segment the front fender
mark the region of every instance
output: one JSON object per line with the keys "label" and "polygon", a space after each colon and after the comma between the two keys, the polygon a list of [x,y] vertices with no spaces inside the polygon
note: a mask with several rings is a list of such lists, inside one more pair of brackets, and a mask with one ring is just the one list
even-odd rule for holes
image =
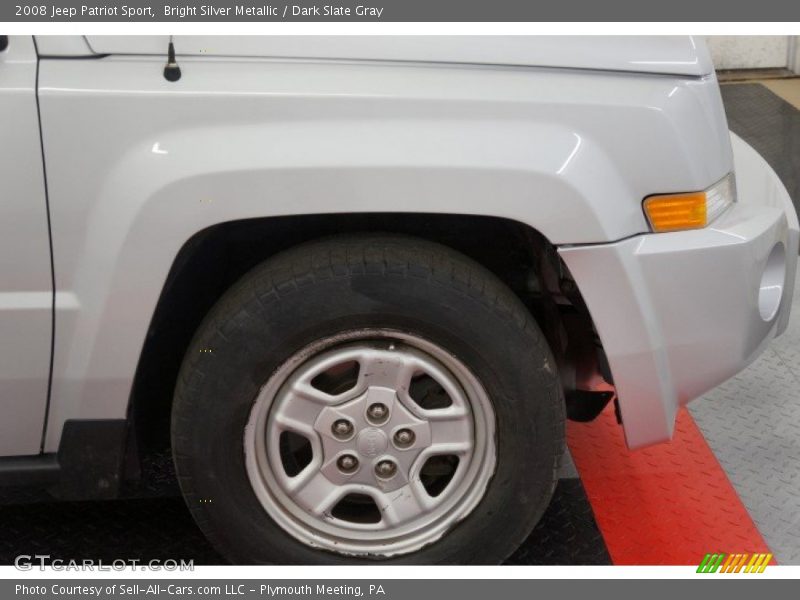
{"label": "front fender", "polygon": [[[172,263],[182,245],[198,231],[226,221],[287,215],[374,212],[452,213],[502,217],[530,225],[557,244],[611,241],[646,231],[639,200],[652,191],[702,189],[729,170],[728,158],[715,143],[715,120],[707,118],[707,84],[700,80],[543,70],[389,64],[184,60],[184,77],[174,85],[163,80],[159,59],[108,58],[93,60],[41,60],[40,91],[58,293],[51,411],[44,450],[56,450],[64,420],[72,418],[122,418],[126,414],[131,384],[151,316]],[[658,144],[642,146],[641,131],[659,140]],[[710,154],[711,159],[697,160],[698,153]]]}

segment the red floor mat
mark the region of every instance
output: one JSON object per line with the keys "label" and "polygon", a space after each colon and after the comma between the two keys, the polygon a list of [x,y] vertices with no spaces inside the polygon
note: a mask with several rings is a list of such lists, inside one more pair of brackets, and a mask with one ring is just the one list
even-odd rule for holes
{"label": "red floor mat", "polygon": [[673,441],[648,448],[629,452],[625,444],[622,429],[616,422],[612,405],[592,423],[569,423],[567,433],[569,448],[587,494],[613,563],[620,565],[698,565],[706,553],[767,553],[769,549],[692,418],[686,410],[680,410]]}

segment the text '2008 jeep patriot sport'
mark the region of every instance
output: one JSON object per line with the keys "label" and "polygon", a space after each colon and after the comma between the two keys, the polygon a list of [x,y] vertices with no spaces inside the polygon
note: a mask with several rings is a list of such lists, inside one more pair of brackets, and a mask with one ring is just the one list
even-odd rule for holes
{"label": "text '2008 jeep patriot sport'", "polygon": [[59,498],[114,498],[135,482],[148,455],[170,449],[183,493],[200,527],[233,562],[500,562],[528,535],[551,499],[567,418],[591,420],[614,398],[631,449],[670,439],[677,409],[745,367],[787,324],[798,246],[798,221],[785,190],[763,159],[728,131],[713,67],[703,45],[690,38],[448,37],[184,37],[146,36],[10,36],[0,54],[0,181],[0,481],[5,486],[37,485]]}

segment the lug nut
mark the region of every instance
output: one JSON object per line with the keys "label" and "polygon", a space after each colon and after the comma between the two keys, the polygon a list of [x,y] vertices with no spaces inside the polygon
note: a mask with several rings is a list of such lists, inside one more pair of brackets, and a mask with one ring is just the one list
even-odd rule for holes
{"label": "lug nut", "polygon": [[352,455],[347,454],[339,457],[337,461],[337,466],[339,470],[345,473],[352,473],[357,470],[358,466],[358,459]]}
{"label": "lug nut", "polygon": [[415,436],[414,432],[409,429],[399,429],[394,435],[394,440],[395,444],[399,447],[405,448],[411,446],[415,440]]}
{"label": "lug nut", "polygon": [[376,403],[369,406],[367,410],[367,415],[370,421],[377,423],[382,423],[388,418],[389,410],[387,406],[380,403]]}
{"label": "lug nut", "polygon": [[332,425],[331,429],[334,436],[339,439],[346,439],[350,437],[353,431],[353,426],[349,420],[343,419],[337,419]]}
{"label": "lug nut", "polygon": [[387,460],[382,460],[376,464],[375,469],[375,473],[377,477],[384,479],[388,479],[394,476],[396,472],[397,468],[394,462]]}

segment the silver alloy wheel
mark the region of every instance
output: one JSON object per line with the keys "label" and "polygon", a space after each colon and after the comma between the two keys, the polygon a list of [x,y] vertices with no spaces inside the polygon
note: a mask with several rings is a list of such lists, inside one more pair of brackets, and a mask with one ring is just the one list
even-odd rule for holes
{"label": "silver alloy wheel", "polygon": [[244,438],[247,472],[256,495],[271,518],[292,536],[309,546],[352,555],[396,555],[412,552],[437,540],[472,511],[484,495],[496,463],[494,410],[483,386],[461,361],[427,339],[396,331],[371,329],[345,333],[319,341],[299,352],[282,365],[262,388],[251,411]]}

